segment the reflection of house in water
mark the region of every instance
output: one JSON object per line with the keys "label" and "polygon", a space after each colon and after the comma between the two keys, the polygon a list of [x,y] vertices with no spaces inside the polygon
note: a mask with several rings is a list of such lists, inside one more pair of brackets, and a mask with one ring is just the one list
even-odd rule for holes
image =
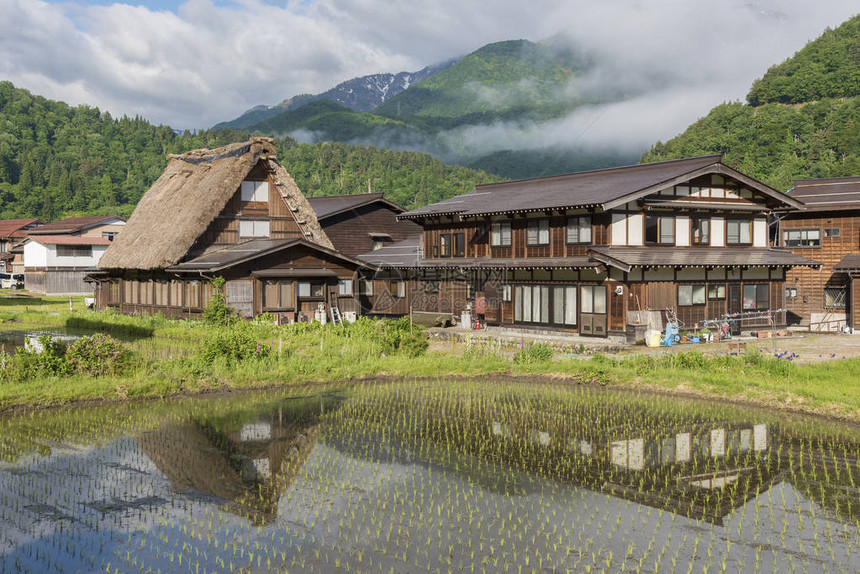
{"label": "reflection of house in water", "polygon": [[257,525],[272,523],[276,517],[279,499],[303,465],[316,443],[319,433],[318,422],[320,414],[331,407],[332,400],[316,398],[282,401],[255,409],[196,415],[142,434],[137,441],[143,451],[166,476],[176,490],[223,499],[230,511],[248,518]]}

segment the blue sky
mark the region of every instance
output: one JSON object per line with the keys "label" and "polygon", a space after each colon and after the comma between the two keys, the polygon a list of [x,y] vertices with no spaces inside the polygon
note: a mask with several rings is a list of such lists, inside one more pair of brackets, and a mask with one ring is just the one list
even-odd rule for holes
{"label": "blue sky", "polygon": [[[380,72],[413,71],[472,51],[488,43],[512,39],[540,40],[562,31],[610,65],[587,82],[619,81],[648,84],[658,77],[666,84],[642,99],[592,113],[599,118],[587,135],[608,144],[641,139],[667,139],[719,103],[743,98],[753,80],[830,27],[837,26],[857,11],[856,0],[758,0],[757,5],[741,0],[604,0],[286,0],[185,0],[179,3],[159,0],[119,3],[102,0],[0,0],[0,77],[37,94],[75,104],[88,103],[117,115],[137,115],[181,129],[204,128],[235,117],[257,104],[272,105],[297,94],[322,92],[349,78]],[[518,138],[542,138],[562,143],[578,130],[562,121]],[[508,126],[491,125],[475,132],[491,141],[505,136]]]}

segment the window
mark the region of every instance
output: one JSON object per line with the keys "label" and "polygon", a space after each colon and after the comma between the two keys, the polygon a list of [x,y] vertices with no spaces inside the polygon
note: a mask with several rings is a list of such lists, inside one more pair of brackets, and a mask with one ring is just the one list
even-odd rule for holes
{"label": "window", "polygon": [[374,294],[373,287],[373,281],[369,279],[361,279],[359,282],[359,294],[367,296],[371,296]]}
{"label": "window", "polygon": [[743,286],[743,310],[765,310],[769,308],[769,285],[765,284],[747,284]]}
{"label": "window", "polygon": [[92,246],[84,245],[57,245],[57,256],[62,257],[92,257]]}
{"label": "window", "polygon": [[440,234],[439,255],[441,257],[451,257],[451,250],[452,236],[449,232],[448,234]]}
{"label": "window", "polygon": [[119,232],[102,232],[101,236],[109,241],[113,241],[116,236]]}
{"label": "window", "polygon": [[502,286],[502,300],[506,302],[508,302],[512,301],[512,287],[509,285],[506,285]]}
{"label": "window", "polygon": [[534,219],[527,222],[527,245],[530,246],[549,245],[549,219]]}
{"label": "window", "polygon": [[239,237],[270,237],[270,222],[267,220],[240,220],[239,222],[238,231]]}
{"label": "window", "polygon": [[241,200],[244,202],[268,202],[268,182],[264,181],[243,181],[241,185]]}
{"label": "window", "polygon": [[396,298],[404,298],[406,295],[406,281],[392,281],[390,291],[392,296]]}
{"label": "window", "polygon": [[708,299],[715,300],[724,300],[726,297],[726,284],[711,284],[708,288]]}
{"label": "window", "polygon": [[560,287],[553,287],[553,323],[557,325],[576,325],[576,310],[577,288],[573,286],[568,286]]}
{"label": "window", "polygon": [[465,257],[465,234],[461,232],[459,233],[453,233],[453,257]]}
{"label": "window", "polygon": [[302,298],[306,298],[311,296],[311,284],[308,282],[298,282],[298,297]]}
{"label": "window", "polygon": [[566,241],[569,244],[591,243],[592,239],[592,226],[591,215],[569,217],[567,222]]}
{"label": "window", "polygon": [[841,228],[824,228],[824,238],[833,238],[841,236]]}
{"label": "window", "polygon": [[298,297],[301,298],[320,299],[324,298],[324,283],[300,282],[298,284]]}
{"label": "window", "polygon": [[512,242],[511,227],[511,222],[509,221],[491,223],[490,231],[490,245],[493,247],[502,247],[511,246]]}
{"label": "window", "polygon": [[706,289],[705,285],[678,285],[678,306],[685,306],[704,305],[706,302]]}
{"label": "window", "polygon": [[529,323],[549,323],[550,288],[547,286],[527,286],[517,286],[515,289],[515,300],[514,304],[515,308],[515,321],[519,321]]}
{"label": "window", "polygon": [[338,296],[353,296],[353,279],[340,279],[338,282]]}
{"label": "window", "polygon": [[726,245],[752,245],[752,224],[751,220],[745,219],[726,219]]}
{"label": "window", "polygon": [[710,219],[705,217],[691,217],[691,243],[694,245],[710,245]]}
{"label": "window", "polygon": [[429,281],[425,283],[424,288],[425,293],[439,293],[439,283],[435,281]]}
{"label": "window", "polygon": [[786,247],[821,247],[821,232],[819,228],[798,228],[796,229],[787,229],[783,231],[783,245]]}
{"label": "window", "polygon": [[796,299],[798,295],[798,291],[797,287],[786,287],[785,290],[785,295],[786,299]]}
{"label": "window", "polygon": [[606,314],[606,288],[603,286],[585,285],[581,287],[582,292],[581,309],[582,313],[591,314]]}
{"label": "window", "polygon": [[[287,280],[269,280],[264,283],[263,306],[268,309],[285,308],[294,308],[293,291],[293,281]],[[310,284],[306,283],[307,292],[310,292]]]}
{"label": "window", "polygon": [[824,304],[825,308],[838,308],[842,309],[846,308],[846,289],[843,287],[825,287],[824,292]]}
{"label": "window", "polygon": [[645,243],[650,244],[666,244],[670,245],[675,243],[675,222],[673,216],[669,216],[645,214]]}
{"label": "window", "polygon": [[381,239],[377,238],[373,238],[372,241],[371,250],[374,251],[381,249],[384,245],[384,241]]}

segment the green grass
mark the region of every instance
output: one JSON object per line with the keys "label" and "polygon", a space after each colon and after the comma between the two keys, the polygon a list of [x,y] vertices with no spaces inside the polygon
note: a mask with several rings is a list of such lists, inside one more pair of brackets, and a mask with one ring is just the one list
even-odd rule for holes
{"label": "green grass", "polygon": [[[73,311],[69,311],[67,298],[41,298],[5,292],[0,293],[0,328],[5,331],[68,329],[76,333],[104,332],[123,342],[134,354],[131,368],[126,374],[107,376],[40,376],[23,380],[15,377],[10,350],[6,349],[0,381],[0,409],[57,405],[82,400],[124,400],[130,398],[157,398],[185,394],[380,378],[478,378],[490,376],[516,377],[523,381],[538,379],[562,384],[589,383],[646,388],[736,400],[829,415],[860,421],[860,393],[856,393],[854,381],[860,380],[860,360],[852,359],[802,365],[752,349],[741,357],[710,355],[695,352],[650,356],[555,357],[552,361],[513,361],[511,350],[453,344],[418,355],[393,347],[379,324],[368,320],[344,329],[333,326],[276,326],[264,320],[220,328],[196,321],[169,320],[160,316],[138,317],[86,310],[80,299],[73,300]],[[218,347],[207,355],[207,345],[220,338],[226,346],[244,340],[246,355],[234,360],[226,358]]]}

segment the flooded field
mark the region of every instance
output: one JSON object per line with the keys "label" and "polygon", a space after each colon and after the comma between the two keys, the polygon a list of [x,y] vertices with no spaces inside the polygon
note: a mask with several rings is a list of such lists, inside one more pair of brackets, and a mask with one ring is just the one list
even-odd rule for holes
{"label": "flooded field", "polygon": [[459,381],[451,383],[404,383],[287,394],[246,394],[23,415],[0,420],[0,572],[580,572],[858,572],[860,565],[860,433],[855,427],[757,410],[597,388]]}

